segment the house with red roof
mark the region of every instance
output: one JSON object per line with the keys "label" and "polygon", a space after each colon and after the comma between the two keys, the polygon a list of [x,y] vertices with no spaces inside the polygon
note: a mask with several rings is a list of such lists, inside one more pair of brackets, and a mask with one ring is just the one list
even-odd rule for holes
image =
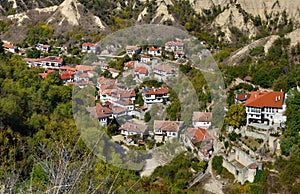
{"label": "house with red roof", "polygon": [[121,71],[113,68],[109,68],[108,70],[111,74],[112,78],[116,78],[121,72]]}
{"label": "house with red roof", "polygon": [[168,100],[169,96],[169,89],[167,88],[162,87],[160,88],[143,88],[142,93],[142,97],[144,101],[145,104],[161,103],[165,100]]}
{"label": "house with red roof", "polygon": [[113,118],[113,111],[109,108],[98,103],[97,103],[95,107],[87,107],[87,111],[91,113],[90,114],[94,117],[97,118],[101,126],[103,126],[107,125],[108,120]]}
{"label": "house with red roof", "polygon": [[198,150],[198,154],[202,160],[203,159],[208,160],[208,158],[212,155],[213,149],[213,139],[206,129],[199,127],[197,128],[189,128],[187,129],[187,133],[184,139],[184,142],[186,146],[193,150]]}
{"label": "house with red roof", "polygon": [[198,127],[205,128],[209,128],[211,126],[212,122],[212,113],[210,112],[193,112],[193,116],[192,120],[193,124],[193,127],[197,128]]}
{"label": "house with red roof", "polygon": [[247,125],[254,122],[255,123],[266,123],[270,125],[274,124],[278,124],[286,122],[286,116],[284,115],[286,108],[285,100],[286,96],[283,92],[270,92],[260,91],[250,92],[250,96],[245,102],[247,118]]}
{"label": "house with red roof", "polygon": [[153,125],[154,130],[154,134],[156,135],[168,137],[178,137],[178,136],[180,132],[183,128],[184,126],[184,122],[182,121],[170,121],[158,120],[154,120],[154,127]]}
{"label": "house with red roof", "polygon": [[124,63],[124,70],[128,70],[129,68],[134,67],[135,63],[134,61],[131,61]]}
{"label": "house with red roof", "polygon": [[63,81],[66,85],[68,82],[73,82],[74,80],[74,74],[70,73],[66,71],[60,73],[60,77]]}
{"label": "house with red roof", "polygon": [[152,47],[148,48],[148,54],[153,56],[156,57],[154,56],[159,57],[160,57],[162,53],[160,48],[159,48]]}
{"label": "house with red roof", "polygon": [[142,66],[138,66],[140,67],[135,67],[134,70],[134,77],[139,80],[141,80],[145,78],[149,77],[149,72],[147,68]]}
{"label": "house with red roof", "polygon": [[109,69],[110,68],[110,64],[100,61],[98,62],[94,62],[93,65],[96,66],[100,67],[101,71],[104,71]]}
{"label": "house with red roof", "polygon": [[3,43],[3,45],[2,45],[4,49],[5,50],[12,53],[18,53],[18,47],[16,46],[14,46],[8,43]]}
{"label": "house with red roof", "polygon": [[84,43],[82,45],[82,52],[90,53],[94,53],[95,54],[99,52],[99,46],[98,48],[97,44],[88,42]]}

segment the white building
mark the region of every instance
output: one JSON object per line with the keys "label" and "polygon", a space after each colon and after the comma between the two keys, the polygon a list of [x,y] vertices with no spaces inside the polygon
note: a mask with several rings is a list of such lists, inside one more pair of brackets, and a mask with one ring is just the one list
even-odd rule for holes
{"label": "white building", "polygon": [[142,96],[145,104],[161,103],[165,100],[168,100],[169,96],[169,89],[167,88],[144,88],[142,92]]}
{"label": "white building", "polygon": [[25,58],[24,60],[28,65],[30,67],[38,67],[55,69],[59,70],[61,65],[62,67],[64,63],[64,62],[62,58],[54,56],[47,56],[49,57],[35,59],[29,58]]}
{"label": "white building", "polygon": [[36,45],[36,49],[44,52],[49,52],[51,50],[51,46],[50,45],[38,44]]}
{"label": "white building", "polygon": [[86,42],[88,43],[83,43],[82,46],[82,52],[91,53],[97,54],[95,53],[99,52],[99,46],[98,48],[97,44],[93,43]]}
{"label": "white building", "polygon": [[212,120],[212,113],[210,112],[193,112],[193,117],[192,119],[193,125],[195,128],[200,127],[205,128],[209,128],[211,126]]}
{"label": "white building", "polygon": [[156,57],[154,56],[159,57],[160,57],[162,53],[161,50],[162,49],[152,47],[148,49],[148,54],[153,56]]}
{"label": "white building", "polygon": [[174,68],[169,64],[158,64],[160,65],[155,65],[153,68],[153,72],[155,77],[161,78],[164,77],[164,78],[169,77],[174,77],[176,74],[175,68]]}
{"label": "white building", "polygon": [[151,61],[151,57],[149,56],[141,56],[141,60],[140,61],[144,63],[147,63]]}
{"label": "white building", "polygon": [[274,124],[278,124],[286,122],[286,116],[284,116],[284,115],[286,108],[285,100],[285,96],[284,92],[272,92],[254,91],[256,92],[251,92],[250,96],[246,101],[245,105],[246,107],[247,121],[247,125],[248,125],[253,122],[260,123],[265,123],[265,122],[270,125]]}
{"label": "white building", "polygon": [[3,43],[3,45],[2,45],[4,49],[5,50],[12,53],[17,53],[18,51],[18,47],[16,46],[14,46],[8,43]]}
{"label": "white building", "polygon": [[133,57],[131,56],[135,54],[140,54],[141,52],[141,47],[137,46],[126,46],[126,53],[129,57]]}

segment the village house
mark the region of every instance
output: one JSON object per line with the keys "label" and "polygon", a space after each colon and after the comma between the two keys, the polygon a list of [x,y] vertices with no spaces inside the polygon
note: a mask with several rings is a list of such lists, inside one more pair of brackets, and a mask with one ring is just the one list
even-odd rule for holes
{"label": "village house", "polygon": [[54,69],[59,70],[62,65],[63,67],[64,63],[64,62],[62,58],[54,56],[47,56],[47,57],[35,59],[29,58],[24,58],[24,60],[28,65],[30,67],[38,67]]}
{"label": "village house", "polygon": [[112,78],[116,78],[120,73],[121,71],[113,68],[109,68],[108,70],[111,74]]}
{"label": "village house", "polygon": [[74,75],[68,72],[61,72],[60,74],[60,78],[63,80],[64,84],[67,84],[69,82],[74,82]]}
{"label": "village house", "polygon": [[147,68],[142,66],[138,66],[140,67],[135,67],[134,70],[134,77],[139,80],[141,80],[145,78],[149,77],[149,72]]}
{"label": "village house", "polygon": [[94,71],[95,70],[95,66],[81,65],[76,65],[75,70],[76,68],[76,72],[85,73],[87,73],[89,71]]}
{"label": "village house", "polygon": [[235,97],[235,103],[244,104],[245,104],[246,101],[249,97],[250,99],[250,93],[245,93],[241,94],[236,94]]}
{"label": "village house", "polygon": [[154,120],[154,127],[153,125],[154,130],[154,134],[156,135],[168,137],[178,137],[180,132],[183,128],[184,126],[184,122],[182,121],[170,121],[158,120]]}
{"label": "village house", "polygon": [[205,128],[209,128],[211,126],[212,122],[212,113],[210,112],[193,112],[193,116],[192,120],[193,124],[193,127],[197,128],[198,127]]}
{"label": "village house", "polygon": [[212,136],[208,133],[206,129],[198,127],[199,128],[189,128],[188,127],[186,136],[184,139],[185,145],[188,147],[192,150],[198,150],[198,154],[201,159],[208,160],[211,155],[212,155],[213,149],[213,140]]}
{"label": "village house", "polygon": [[134,67],[135,63],[134,61],[131,61],[124,63],[124,70],[128,70],[129,68]]}
{"label": "village house", "polygon": [[108,120],[113,118],[113,111],[109,108],[98,103],[97,103],[95,107],[87,107],[87,111],[91,113],[90,114],[94,117],[97,118],[101,126],[103,126],[107,125]]}
{"label": "village house", "polygon": [[174,77],[176,74],[175,68],[173,67],[169,64],[158,64],[160,65],[155,65],[153,68],[153,72],[155,77],[158,78],[166,79],[164,78],[168,77]]}
{"label": "village house", "polygon": [[167,101],[169,97],[169,89],[167,88],[143,88],[142,94],[142,98],[143,98],[145,104],[162,103],[164,100]]}
{"label": "village house", "polygon": [[148,50],[148,54],[153,56],[156,57],[160,57],[162,54],[161,49],[159,48],[150,47]]}
{"label": "village house", "polygon": [[246,106],[247,121],[247,125],[248,125],[253,122],[260,123],[265,123],[265,122],[269,125],[276,124],[280,124],[286,122],[286,116],[284,116],[284,115],[286,108],[285,100],[285,96],[284,92],[272,92],[256,91],[250,93],[250,97],[246,100],[245,106]]}
{"label": "village house", "polygon": [[76,73],[76,68],[72,66],[61,66],[60,68],[59,66],[59,71],[60,73],[65,72],[67,72],[73,75]]}
{"label": "village house", "polygon": [[151,57],[149,56],[143,55],[142,57],[141,55],[140,61],[144,63],[147,63],[151,61]]}
{"label": "village house", "polygon": [[110,64],[100,61],[101,62],[95,62],[91,65],[96,66],[100,67],[100,68],[102,72],[109,69],[110,68]]}
{"label": "village house", "polygon": [[116,81],[115,79],[105,78],[104,76],[100,76],[97,80],[97,84],[96,86],[99,90],[100,92],[106,89],[116,89]]}
{"label": "village house", "polygon": [[17,46],[14,46],[8,43],[3,43],[3,45],[2,45],[5,51],[7,51],[13,53],[13,54],[18,53],[18,49],[19,50]]}
{"label": "village house", "polygon": [[122,135],[126,136],[131,135],[136,135],[140,137],[141,138],[142,138],[146,135],[148,134],[148,126],[143,124],[139,124],[132,122],[128,122],[124,123],[124,124],[120,126],[119,130],[120,130]]}
{"label": "village house", "polygon": [[135,54],[140,54],[142,49],[140,48],[142,47],[136,46],[126,46],[126,54],[130,57],[131,57]]}
{"label": "village house", "polygon": [[51,46],[50,45],[38,44],[34,47],[37,49],[37,50],[45,52],[49,52],[51,50]]}
{"label": "village house", "polygon": [[262,164],[254,160],[246,153],[237,148],[234,147],[232,152],[230,153],[228,157],[223,158],[223,161],[222,166],[228,170],[228,171],[234,175],[235,179],[243,185],[246,181],[253,183],[254,181],[255,176],[258,170],[262,170]]}
{"label": "village house", "polygon": [[174,57],[175,59],[184,58],[185,57],[185,53],[182,51],[174,51]]}
{"label": "village house", "polygon": [[47,70],[42,73],[39,73],[40,76],[44,79],[50,74],[54,72],[55,72],[55,70],[47,69],[45,69]]}
{"label": "village house", "polygon": [[95,54],[99,52],[99,46],[98,48],[97,44],[88,42],[87,43],[83,43],[82,46],[82,52],[90,53],[94,53]]}
{"label": "village house", "polygon": [[75,82],[88,81],[90,80],[88,73],[77,72],[74,77],[74,80]]}
{"label": "village house", "polygon": [[167,42],[165,44],[165,50],[168,51],[172,52],[173,50],[173,52],[176,51],[183,51],[184,47],[184,43],[183,42],[175,41],[177,42],[171,41]]}

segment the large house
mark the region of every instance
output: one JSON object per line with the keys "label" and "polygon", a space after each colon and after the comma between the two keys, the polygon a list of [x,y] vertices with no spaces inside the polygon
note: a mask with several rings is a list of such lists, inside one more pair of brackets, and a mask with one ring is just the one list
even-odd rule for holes
{"label": "large house", "polygon": [[155,135],[159,135],[169,137],[178,137],[178,136],[180,132],[183,128],[184,126],[184,122],[182,121],[170,121],[158,120],[154,120],[154,124],[153,129],[154,127],[154,133]]}
{"label": "large house", "polygon": [[143,135],[147,135],[148,127],[147,125],[139,124],[131,122],[128,122],[124,123],[124,124],[120,126],[119,130],[120,130],[122,135],[126,136],[131,135],[137,135],[141,137],[142,138],[145,136]]}
{"label": "large house", "polygon": [[144,101],[145,104],[161,103],[169,98],[169,89],[167,88],[163,88],[163,87],[161,88],[144,88],[142,92],[142,97]]}
{"label": "large house", "polygon": [[206,129],[198,127],[199,128],[188,128],[187,131],[187,135],[185,139],[185,144],[190,148],[193,150],[195,149],[198,150],[198,155],[203,159],[209,160],[207,159],[212,155],[213,149],[213,139]]}
{"label": "large house", "polygon": [[138,66],[140,67],[135,67],[134,72],[134,77],[139,80],[141,80],[145,78],[149,77],[149,72],[147,68],[142,66]]}
{"label": "large house", "polygon": [[247,125],[248,125],[253,122],[261,123],[265,123],[266,122],[270,125],[274,124],[278,124],[286,122],[286,116],[284,116],[284,113],[286,109],[285,100],[285,96],[284,92],[274,92],[254,91],[256,92],[251,92],[250,96],[246,101],[245,105],[246,107],[247,121]]}
{"label": "large house", "polygon": [[25,58],[24,60],[28,65],[30,67],[38,67],[54,69],[60,69],[60,67],[64,65],[64,63],[63,58],[62,58],[55,56],[49,56],[47,57],[34,59],[30,58]]}
{"label": "large house", "polygon": [[212,113],[210,112],[193,112],[193,117],[192,119],[193,125],[195,128],[199,127],[206,128],[210,127],[212,122]]}
{"label": "large house", "polygon": [[95,54],[99,52],[99,46],[98,48],[97,44],[93,43],[86,42],[88,43],[83,43],[82,46],[82,52],[90,53],[94,53]]}

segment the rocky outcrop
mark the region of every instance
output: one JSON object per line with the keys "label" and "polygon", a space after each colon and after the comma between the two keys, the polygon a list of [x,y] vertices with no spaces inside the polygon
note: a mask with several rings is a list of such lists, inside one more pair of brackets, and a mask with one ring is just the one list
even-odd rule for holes
{"label": "rocky outcrop", "polygon": [[297,29],[290,33],[285,36],[286,38],[290,38],[291,40],[291,46],[294,46],[300,43],[300,28]]}
{"label": "rocky outcrop", "polygon": [[279,38],[279,36],[273,35],[271,36],[270,36],[257,40],[246,46],[237,50],[238,51],[233,52],[229,58],[224,61],[224,64],[233,65],[237,65],[247,57],[250,53],[251,49],[252,49],[259,46],[264,46],[265,53],[267,53],[270,47],[271,47],[275,40]]}
{"label": "rocky outcrop", "polygon": [[151,22],[152,23],[162,23],[168,20],[172,21],[172,23],[175,19],[174,18],[168,11],[167,5],[171,5],[173,3],[169,0],[164,0],[166,1],[158,1],[157,4],[158,2],[158,7],[156,11],[156,13],[154,17]]}

